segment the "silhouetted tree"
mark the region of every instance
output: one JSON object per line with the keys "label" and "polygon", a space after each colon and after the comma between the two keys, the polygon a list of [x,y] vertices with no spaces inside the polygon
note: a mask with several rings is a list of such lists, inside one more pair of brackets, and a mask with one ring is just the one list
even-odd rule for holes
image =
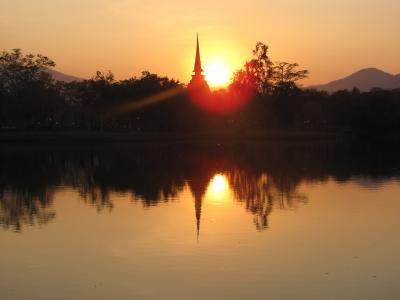
{"label": "silhouetted tree", "polygon": [[233,78],[232,87],[235,88],[248,88],[253,89],[257,91],[261,94],[266,94],[269,92],[273,71],[273,65],[270,59],[268,54],[269,46],[263,43],[258,42],[255,47],[253,51],[253,59],[245,63],[243,69],[239,70],[234,74]]}
{"label": "silhouetted tree", "polygon": [[30,54],[24,55],[20,49],[15,49],[10,52],[3,51],[0,55],[0,86],[2,91],[10,94],[17,93],[22,88],[29,85],[33,82],[40,82],[48,85],[52,83],[52,79],[50,74],[46,72],[46,68],[55,66],[55,63],[47,57],[39,54],[37,55]]}
{"label": "silhouetted tree", "polygon": [[0,92],[2,99],[2,104],[3,126],[14,128],[33,128],[45,126],[56,126],[57,115],[61,109],[60,108],[63,104],[63,100],[59,95],[58,91],[53,84],[54,82],[50,74],[46,72],[46,68],[55,66],[55,63],[46,56],[29,54],[24,55],[20,49],[15,49],[10,52],[3,51],[0,56]]}
{"label": "silhouetted tree", "polygon": [[307,70],[297,70],[299,65],[296,63],[279,62],[274,64],[272,68],[273,70],[272,74],[273,84],[273,93],[282,96],[290,96],[297,92],[297,95],[300,91],[296,83],[298,81],[308,77],[309,71]]}

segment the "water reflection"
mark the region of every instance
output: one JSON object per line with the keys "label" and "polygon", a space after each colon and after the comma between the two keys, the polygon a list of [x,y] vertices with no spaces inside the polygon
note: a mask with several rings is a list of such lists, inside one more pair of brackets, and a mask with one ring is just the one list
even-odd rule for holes
{"label": "water reflection", "polygon": [[35,146],[15,145],[2,147],[0,151],[0,223],[5,228],[20,232],[25,225],[43,225],[55,219],[56,213],[51,207],[58,189],[66,187],[78,191],[83,202],[96,208],[100,212],[104,210],[112,211],[114,204],[113,193],[131,194],[133,201],[142,203],[145,208],[174,201],[187,185],[194,196],[194,207],[198,234],[200,229],[202,207],[205,200],[215,205],[222,205],[232,201],[242,204],[245,209],[254,216],[254,224],[259,231],[269,227],[268,216],[276,209],[294,208],[307,202],[307,196],[299,192],[299,185],[308,182],[324,182],[330,179],[340,182],[345,182],[355,177],[359,183],[374,186],[391,178],[397,178],[400,174],[398,147],[391,147],[318,142],[296,143],[277,142],[264,144],[256,143],[216,145],[210,144],[160,146],[123,144],[119,145],[76,146],[48,145]]}
{"label": "water reflection", "polygon": [[46,224],[50,221],[55,218],[56,213],[50,209],[53,197],[53,192],[48,190],[43,191],[42,194],[32,194],[28,191],[7,189],[0,192],[0,223],[5,228],[12,228],[16,231],[20,231],[23,225],[34,225],[36,224],[41,225]]}

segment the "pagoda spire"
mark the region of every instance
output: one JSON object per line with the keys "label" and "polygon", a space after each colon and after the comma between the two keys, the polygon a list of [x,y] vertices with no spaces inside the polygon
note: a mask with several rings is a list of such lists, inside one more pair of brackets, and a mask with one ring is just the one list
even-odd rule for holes
{"label": "pagoda spire", "polygon": [[196,74],[201,75],[203,71],[202,67],[201,66],[201,59],[200,52],[199,39],[198,32],[197,34],[197,43],[196,52],[195,63],[193,72]]}
{"label": "pagoda spire", "polygon": [[[188,83],[188,87],[191,91],[196,90],[197,94],[199,94],[195,96],[202,96],[203,94],[207,94],[210,90],[204,75],[203,74],[203,68],[202,70],[200,51],[199,36],[197,32],[197,37],[196,54],[194,68],[192,78],[189,84]],[[201,92],[200,94],[198,93]]]}

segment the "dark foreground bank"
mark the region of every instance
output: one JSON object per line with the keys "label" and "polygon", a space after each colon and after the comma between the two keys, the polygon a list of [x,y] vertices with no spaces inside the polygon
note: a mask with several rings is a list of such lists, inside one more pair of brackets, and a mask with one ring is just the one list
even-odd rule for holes
{"label": "dark foreground bank", "polygon": [[[115,141],[144,142],[156,142],[193,141],[238,141],[255,140],[257,141],[270,140],[350,140],[355,138],[350,133],[340,132],[296,131],[262,131],[240,132],[211,132],[185,133],[132,132],[94,131],[9,131],[7,132],[0,132],[0,142],[111,142]],[[398,139],[398,135],[392,135],[388,136],[384,136],[385,139],[394,140]]]}

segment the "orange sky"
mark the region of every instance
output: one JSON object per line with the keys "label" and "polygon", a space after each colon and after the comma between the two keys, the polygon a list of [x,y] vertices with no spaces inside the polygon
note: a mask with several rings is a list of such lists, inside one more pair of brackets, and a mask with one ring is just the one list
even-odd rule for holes
{"label": "orange sky", "polygon": [[305,84],[321,83],[338,78],[365,67],[377,67],[392,73],[400,73],[400,41],[396,32],[400,27],[400,0],[334,0],[273,0],[221,1],[209,0],[194,1],[174,0],[165,1],[119,0],[0,0],[0,51],[21,48],[27,52],[46,54],[57,62],[57,69],[65,73],[86,78],[90,77],[98,70],[112,70],[119,80],[141,73],[142,69],[179,79],[184,82],[189,81],[194,58],[196,31],[200,34],[202,57],[204,65],[220,57],[233,69],[239,68],[251,55],[251,50],[257,41],[262,41],[270,45],[272,59],[297,62],[312,72]]}

